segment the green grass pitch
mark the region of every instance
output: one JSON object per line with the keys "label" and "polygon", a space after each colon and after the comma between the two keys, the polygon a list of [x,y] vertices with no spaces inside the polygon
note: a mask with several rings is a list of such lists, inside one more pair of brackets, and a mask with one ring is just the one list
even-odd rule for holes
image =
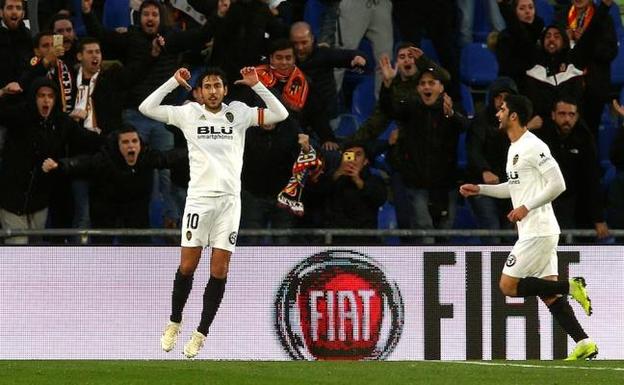
{"label": "green grass pitch", "polygon": [[373,384],[479,385],[487,384],[516,385],[563,385],[572,384],[613,385],[624,384],[624,361],[586,361],[574,362],[552,361],[474,361],[452,362],[428,361],[391,362],[287,362],[230,361],[0,361],[0,384],[5,385],[52,385],[56,384],[71,385],[113,385],[117,384],[132,385],[213,384],[236,385],[369,385]]}

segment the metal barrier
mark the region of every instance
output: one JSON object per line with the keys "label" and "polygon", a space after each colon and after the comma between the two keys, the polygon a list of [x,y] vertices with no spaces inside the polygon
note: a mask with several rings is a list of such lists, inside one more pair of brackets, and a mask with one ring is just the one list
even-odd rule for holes
{"label": "metal barrier", "polygon": [[[348,237],[431,237],[474,237],[487,238],[500,237],[513,238],[517,237],[517,232],[512,230],[467,229],[431,230],[395,229],[334,229],[315,228],[311,229],[240,229],[239,236],[250,236],[261,237],[265,236],[282,237],[293,237],[302,236],[323,237],[324,244],[331,245],[335,236]],[[180,229],[45,229],[37,230],[15,229],[0,229],[0,239],[10,237],[22,236],[49,237],[81,237],[85,238],[91,236],[158,237],[180,237]],[[561,243],[572,243],[572,237],[595,238],[596,234],[594,230],[588,229],[566,229],[561,232]],[[624,229],[613,229],[609,231],[611,237],[624,237]]]}

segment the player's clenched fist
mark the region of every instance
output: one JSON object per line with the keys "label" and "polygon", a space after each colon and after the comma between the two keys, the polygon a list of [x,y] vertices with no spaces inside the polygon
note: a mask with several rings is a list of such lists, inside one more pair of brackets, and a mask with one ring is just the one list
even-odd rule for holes
{"label": "player's clenched fist", "polygon": [[480,189],[478,185],[470,184],[465,184],[461,186],[459,190],[461,195],[465,197],[473,196],[479,194]]}
{"label": "player's clenched fist", "polygon": [[184,87],[187,91],[191,91],[192,87],[189,85],[188,80],[190,80],[191,76],[191,74],[189,70],[185,68],[179,68],[174,75],[174,77],[178,83],[180,85]]}
{"label": "player's clenched fist", "polygon": [[243,79],[235,81],[235,84],[239,84],[246,85],[250,87],[251,87],[258,83],[259,81],[257,73],[255,67],[245,67],[240,70],[240,73]]}

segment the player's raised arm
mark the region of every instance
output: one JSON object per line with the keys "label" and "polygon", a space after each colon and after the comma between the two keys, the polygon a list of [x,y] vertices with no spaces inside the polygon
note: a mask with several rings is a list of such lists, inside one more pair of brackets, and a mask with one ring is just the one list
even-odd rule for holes
{"label": "player's raised arm", "polygon": [[288,116],[288,112],[282,104],[259,80],[255,67],[243,67],[240,72],[243,78],[235,82],[235,84],[240,84],[247,85],[254,90],[267,106],[267,110],[259,109],[258,115],[256,123],[259,125],[272,124],[285,120]]}
{"label": "player's raised arm", "polygon": [[152,93],[142,102],[138,108],[141,113],[150,118],[168,124],[176,124],[170,120],[176,114],[169,114],[174,107],[173,106],[161,105],[162,100],[171,92],[181,85],[188,90],[191,88],[187,82],[187,81],[191,76],[189,71],[185,68],[179,68],[176,72],[172,78],[171,78]]}

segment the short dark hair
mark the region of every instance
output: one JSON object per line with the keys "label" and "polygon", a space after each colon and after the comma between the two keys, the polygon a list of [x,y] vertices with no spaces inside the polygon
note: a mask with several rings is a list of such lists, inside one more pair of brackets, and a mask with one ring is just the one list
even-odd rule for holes
{"label": "short dark hair", "polygon": [[[0,0],[0,9],[3,9],[5,7],[7,0]],[[26,3],[25,5],[25,0],[20,0],[21,4],[25,11]]]}
{"label": "short dark hair", "polygon": [[277,51],[288,49],[292,49],[294,53],[294,44],[288,39],[284,38],[280,38],[275,40],[274,40],[269,44],[268,51],[269,55],[272,55]]}
{"label": "short dark hair", "polygon": [[37,33],[33,38],[33,46],[34,48],[38,48],[40,44],[40,42],[43,37],[50,36],[50,37],[54,36],[54,33],[52,31],[46,30],[48,31],[42,31]]}
{"label": "short dark hair", "polygon": [[532,117],[533,113],[533,107],[531,102],[526,96],[520,95],[515,95],[509,94],[505,96],[504,101],[506,105],[510,116],[513,112],[517,114],[519,122],[521,126],[526,126]]}
{"label": "short dark hair", "polygon": [[372,151],[371,147],[367,142],[359,140],[349,140],[344,142],[342,146],[343,152],[349,149],[356,148],[362,148],[364,152],[365,156],[365,158],[369,160],[370,161],[373,155],[372,156]]}
{"label": "short dark hair", "polygon": [[[122,123],[120,128],[114,131],[114,138],[118,141],[120,137],[122,134],[131,133],[137,133],[140,139],[140,135],[136,127],[131,124],[127,123],[123,122],[125,123]],[[110,137],[109,135],[109,139],[110,141]]]}
{"label": "short dark hair", "polygon": [[89,44],[98,44],[101,48],[101,44],[99,40],[95,38],[91,37],[85,37],[81,39],[80,40],[78,46],[77,53],[82,53],[84,49],[85,46]]}
{"label": "short dark hair", "polygon": [[198,80],[196,86],[200,86],[202,85],[205,78],[211,76],[215,76],[219,77],[222,81],[223,85],[227,88],[228,84],[226,73],[220,68],[218,67],[208,67],[202,74]]}
{"label": "short dark hair", "polygon": [[563,103],[572,105],[576,106],[578,111],[578,107],[579,103],[578,100],[570,95],[564,94],[555,98],[551,107],[552,107],[552,111],[556,111],[558,103]]}
{"label": "short dark hair", "polygon": [[72,23],[72,27],[73,26],[73,22],[71,19],[71,17],[66,14],[62,13],[56,13],[51,19],[49,23],[49,30],[54,30],[54,26],[56,22],[62,20],[66,20]]}
{"label": "short dark hair", "polygon": [[398,55],[399,51],[403,50],[404,49],[411,48],[409,47],[417,48],[417,46],[413,43],[408,41],[404,41],[399,43],[396,45],[395,53],[395,56]]}
{"label": "short dark hair", "polygon": [[161,4],[160,1],[156,0],[143,0],[139,8],[139,14],[142,13],[143,9],[148,6],[154,6],[158,8],[159,12],[160,15],[163,16],[163,9]]}

